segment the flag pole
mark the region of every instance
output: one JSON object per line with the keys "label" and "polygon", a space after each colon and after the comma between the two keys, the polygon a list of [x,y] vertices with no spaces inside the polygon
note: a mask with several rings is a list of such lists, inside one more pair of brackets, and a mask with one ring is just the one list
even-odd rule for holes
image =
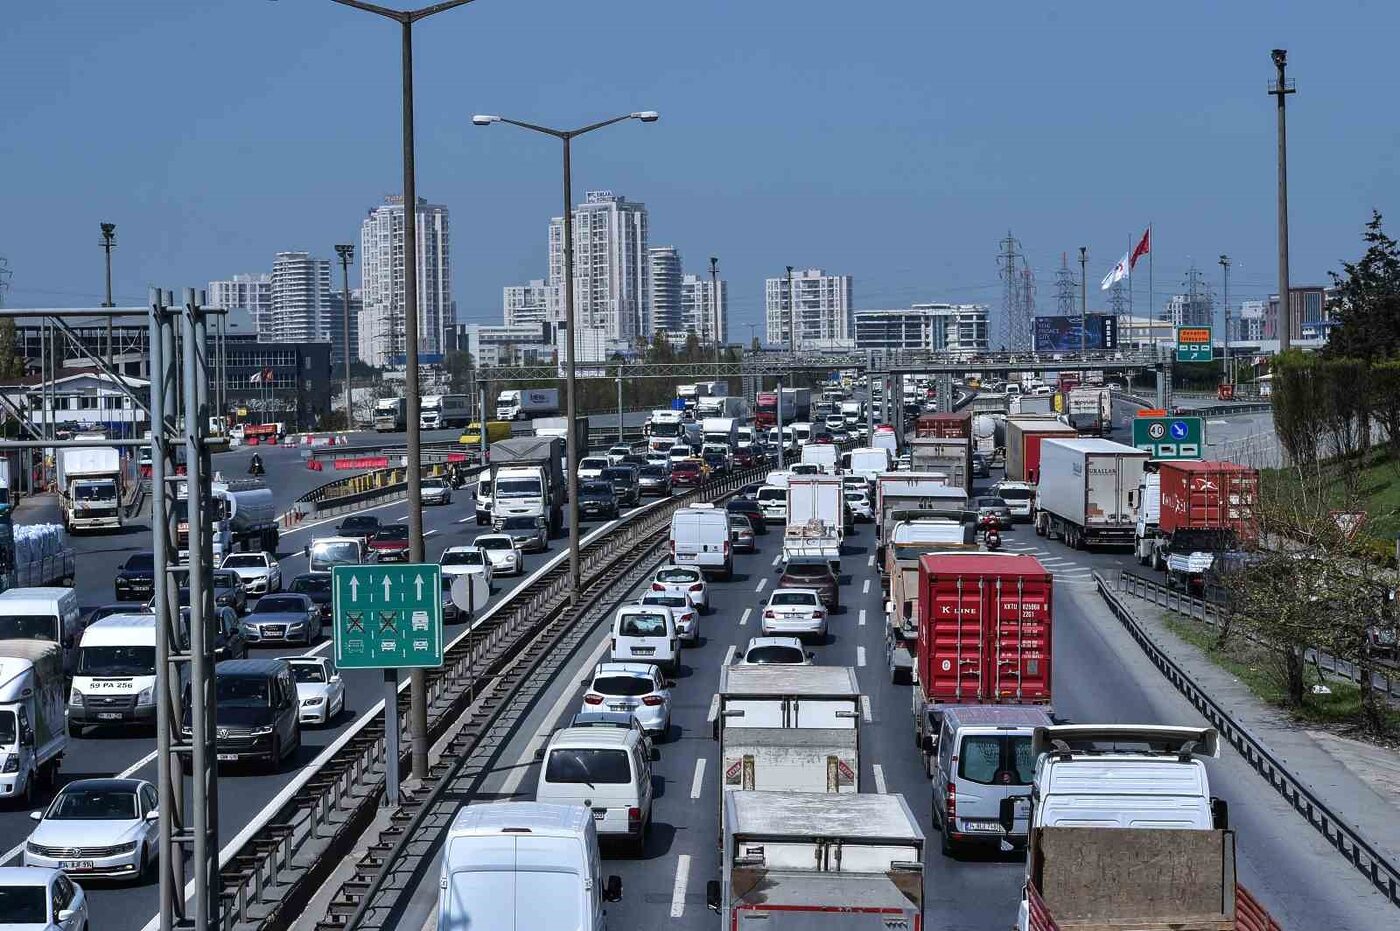
{"label": "flag pole", "polygon": [[[1134,263],[1132,257],[1133,250],[1135,245],[1133,241],[1133,235],[1130,231],[1128,242],[1128,253],[1129,257],[1128,268],[1128,315],[1131,327],[1133,316],[1133,281],[1131,275],[1131,270]],[[1118,339],[1122,337],[1121,321],[1115,320],[1115,334]]]}

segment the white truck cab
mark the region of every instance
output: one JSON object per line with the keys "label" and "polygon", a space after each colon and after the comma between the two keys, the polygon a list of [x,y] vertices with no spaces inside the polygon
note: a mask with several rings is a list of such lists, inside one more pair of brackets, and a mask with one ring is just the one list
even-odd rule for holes
{"label": "white truck cab", "polygon": [[531,802],[472,804],[459,810],[450,829],[442,857],[437,918],[438,928],[550,928],[601,931],[606,928],[605,904],[622,898],[622,879],[614,874],[603,883],[594,814],[582,805],[560,805]]}

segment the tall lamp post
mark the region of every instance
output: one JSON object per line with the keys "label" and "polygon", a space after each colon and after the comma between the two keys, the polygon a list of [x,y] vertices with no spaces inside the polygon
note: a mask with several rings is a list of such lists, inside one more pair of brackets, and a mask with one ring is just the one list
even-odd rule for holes
{"label": "tall lamp post", "polygon": [[354,244],[338,244],[334,247],[342,266],[343,296],[343,370],[345,409],[345,430],[354,431],[353,406],[351,384],[350,312],[350,303],[351,299],[349,286],[348,269],[354,255]]}
{"label": "tall lamp post", "polygon": [[[102,307],[114,307],[112,283],[112,263],[111,256],[115,243],[115,224],[110,222],[100,222],[100,227],[102,238],[101,244],[105,254],[105,300]],[[106,361],[109,368],[113,368],[113,319],[109,316],[107,320],[106,343]]]}
{"label": "tall lamp post", "polygon": [[1225,384],[1233,384],[1233,379],[1231,374],[1230,343],[1229,329],[1230,325],[1230,311],[1228,295],[1229,277],[1231,261],[1228,255],[1223,254],[1218,258],[1223,270],[1223,292],[1224,324],[1224,340],[1223,377]]}
{"label": "tall lamp post", "polygon": [[1087,359],[1087,330],[1088,326],[1087,313],[1087,279],[1086,275],[1087,257],[1087,247],[1080,246],[1079,251],[1079,260],[1081,267],[1081,321],[1080,354],[1081,360]]}
{"label": "tall lamp post", "polygon": [[[401,36],[402,146],[404,221],[404,295],[406,368],[405,391],[407,414],[407,489],[410,563],[425,562],[422,511],[420,462],[421,458],[418,323],[418,291],[416,217],[417,196],[415,167],[412,26],[419,21],[466,4],[472,0],[445,0],[412,10],[398,10],[361,0],[331,0],[338,4],[374,14],[399,24]],[[425,669],[411,669],[409,725],[412,773],[417,780],[428,779],[427,693]],[[386,725],[397,729],[395,690],[386,702]],[[397,805],[398,787],[396,779],[386,779],[386,802]],[[397,670],[385,670],[386,689],[396,689]]]}
{"label": "tall lamp post", "polygon": [[634,119],[647,123],[655,122],[660,116],[656,111],[639,111],[615,117],[571,130],[562,130],[507,118],[498,115],[478,114],[472,117],[473,124],[480,126],[503,123],[551,136],[562,141],[563,167],[563,217],[565,330],[566,334],[566,411],[569,427],[566,435],[568,512],[570,587],[570,603],[577,603],[581,588],[579,549],[580,539],[577,485],[577,465],[580,453],[574,426],[576,419],[575,323],[574,314],[572,217],[571,144],[574,138],[616,123]]}
{"label": "tall lamp post", "polygon": [[[714,356],[716,365],[721,362],[720,348],[721,344],[719,303],[717,287],[717,273],[718,257],[710,256],[711,299],[712,333],[714,340]],[[718,369],[715,374],[718,376]]]}
{"label": "tall lamp post", "polygon": [[1269,94],[1276,97],[1277,105],[1277,225],[1279,310],[1278,317],[1280,352],[1288,352],[1291,343],[1292,313],[1290,301],[1287,161],[1286,97],[1296,92],[1295,84],[1286,78],[1287,53],[1286,49],[1272,49],[1271,59],[1276,69],[1277,79],[1270,83]]}

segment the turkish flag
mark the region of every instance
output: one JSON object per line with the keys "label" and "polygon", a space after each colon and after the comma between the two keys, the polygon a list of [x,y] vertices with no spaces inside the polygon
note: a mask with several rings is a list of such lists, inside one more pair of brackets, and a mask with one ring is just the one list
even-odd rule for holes
{"label": "turkish flag", "polygon": [[1140,241],[1131,253],[1129,263],[1129,269],[1135,267],[1136,262],[1141,256],[1150,253],[1150,236],[1151,232],[1150,227],[1144,234]]}

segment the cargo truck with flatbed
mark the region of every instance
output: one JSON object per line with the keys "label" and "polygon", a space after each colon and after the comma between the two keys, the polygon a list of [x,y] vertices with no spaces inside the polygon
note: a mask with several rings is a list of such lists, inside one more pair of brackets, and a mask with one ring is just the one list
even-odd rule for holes
{"label": "cargo truck with flatbed", "polygon": [[875,499],[874,510],[877,527],[877,544],[876,561],[882,572],[886,562],[885,549],[893,525],[891,518],[895,511],[912,510],[961,511],[966,509],[967,495],[964,489],[950,486],[944,473],[889,472],[877,476],[875,483]]}
{"label": "cargo truck with flatbed", "polygon": [[784,560],[794,556],[819,557],[831,564],[838,575],[840,567],[840,551],[844,535],[844,513],[846,508],[842,479],[833,475],[793,475],[787,482],[787,514],[782,550]]}
{"label": "cargo truck with flatbed", "polygon": [[1040,445],[1040,477],[1035,500],[1035,529],[1037,534],[1051,539],[1058,538],[1074,549],[1105,545],[1127,545],[1133,543],[1137,527],[1137,494],[1149,456],[1144,450],[1100,438],[1072,438],[1048,437]]}

